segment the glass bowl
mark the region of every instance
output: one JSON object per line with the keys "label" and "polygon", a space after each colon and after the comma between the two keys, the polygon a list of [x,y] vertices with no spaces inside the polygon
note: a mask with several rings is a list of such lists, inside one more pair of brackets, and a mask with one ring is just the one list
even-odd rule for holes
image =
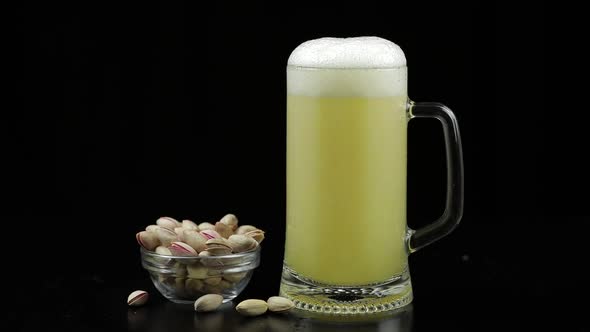
{"label": "glass bowl", "polygon": [[174,256],[162,255],[140,248],[142,265],[149,273],[153,284],[164,297],[173,302],[186,304],[192,303],[202,295],[213,293],[223,295],[224,303],[230,301],[240,294],[245,288],[252,276],[254,269],[260,265],[260,245],[254,249],[246,252],[219,256]]}

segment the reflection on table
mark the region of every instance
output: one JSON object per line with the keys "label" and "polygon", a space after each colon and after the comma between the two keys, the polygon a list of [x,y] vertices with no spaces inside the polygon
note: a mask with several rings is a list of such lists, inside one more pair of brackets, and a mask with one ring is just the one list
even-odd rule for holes
{"label": "reflection on table", "polygon": [[218,331],[254,332],[263,331],[281,332],[288,331],[316,331],[320,332],[375,331],[408,332],[412,330],[413,316],[413,306],[409,305],[402,309],[383,314],[355,316],[313,315],[300,311],[281,314],[268,313],[257,317],[244,317],[235,312],[233,303],[225,303],[219,310],[209,313],[195,313],[191,305],[182,305],[166,302],[138,308],[129,308],[127,319],[129,331],[172,331],[177,330]]}

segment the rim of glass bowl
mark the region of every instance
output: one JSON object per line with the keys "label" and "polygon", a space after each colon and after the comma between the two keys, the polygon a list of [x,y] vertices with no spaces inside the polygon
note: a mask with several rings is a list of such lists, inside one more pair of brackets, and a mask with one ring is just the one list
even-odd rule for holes
{"label": "rim of glass bowl", "polygon": [[252,258],[256,256],[260,253],[261,249],[261,245],[257,245],[255,249],[249,251],[238,253],[234,253],[227,255],[205,256],[184,256],[164,255],[151,251],[149,251],[142,247],[140,247],[140,251],[142,256],[146,256],[163,259],[173,259],[180,262],[184,261],[207,260],[214,260],[234,258],[247,258],[251,256]]}

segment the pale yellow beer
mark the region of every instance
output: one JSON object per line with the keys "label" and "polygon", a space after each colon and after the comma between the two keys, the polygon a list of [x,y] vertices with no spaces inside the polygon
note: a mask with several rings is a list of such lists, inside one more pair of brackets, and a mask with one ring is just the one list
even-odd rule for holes
{"label": "pale yellow beer", "polygon": [[[438,103],[413,103],[407,97],[407,63],[402,49],[393,42],[377,37],[327,38],[305,41],[292,51],[287,63],[287,213],[285,255],[279,294],[292,300],[296,308],[314,313],[309,317],[327,318],[336,315],[361,315],[399,309],[411,303],[413,296],[408,260],[409,254],[447,235],[461,220],[463,209],[463,170],[461,140],[456,118],[450,108]],[[447,161],[447,194],[444,213],[436,221],[416,230],[408,229],[406,220],[407,122],[414,118],[436,118],[443,126]]]}
{"label": "pale yellow beer", "polygon": [[406,229],[406,155],[407,119],[406,68],[374,69],[354,69],[304,68],[288,66],[287,124],[287,230],[285,264],[299,275],[323,284],[338,285],[364,285],[381,282],[401,274],[408,263],[405,243]]}

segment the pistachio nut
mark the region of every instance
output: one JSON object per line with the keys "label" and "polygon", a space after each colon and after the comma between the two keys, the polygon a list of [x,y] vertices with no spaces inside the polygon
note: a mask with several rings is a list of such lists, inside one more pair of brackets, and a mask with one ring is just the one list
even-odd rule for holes
{"label": "pistachio nut", "polygon": [[184,220],[182,220],[182,227],[186,229],[200,230],[197,224],[190,220],[186,219]]}
{"label": "pistachio nut", "polygon": [[161,274],[159,274],[157,279],[159,283],[164,284],[169,287],[173,287],[175,284],[175,277],[173,277],[169,275]]}
{"label": "pistachio nut", "polygon": [[[197,256],[202,257],[207,257],[211,256],[210,252],[209,252],[205,250],[198,253],[200,254]],[[201,263],[202,263],[206,260],[202,260]]]}
{"label": "pistachio nut", "polygon": [[263,241],[265,232],[259,229],[257,229],[245,233],[245,235],[249,236],[256,240],[259,244]]}
{"label": "pistachio nut", "polygon": [[204,283],[210,285],[219,285],[222,279],[221,277],[210,277],[203,280]]}
{"label": "pistachio nut", "polygon": [[[224,265],[224,262],[220,259],[211,258],[201,259],[200,262],[201,264],[208,267],[219,267]],[[206,250],[199,252],[199,257],[208,257],[212,256],[212,254]]]}
{"label": "pistachio nut", "polygon": [[232,248],[229,242],[229,241],[224,238],[213,238],[206,241],[207,249],[207,250],[210,254],[214,256],[225,255],[231,254],[232,250]]}
{"label": "pistachio nut", "polygon": [[232,214],[227,214],[219,221],[222,223],[227,225],[228,226],[234,231],[237,229],[238,225],[238,220],[236,216]]}
{"label": "pistachio nut", "polygon": [[248,299],[250,300],[245,300],[241,302],[236,306],[236,310],[241,314],[247,316],[256,316],[260,315],[264,313],[268,310],[268,306],[267,302],[262,300],[256,299]]}
{"label": "pistachio nut", "polygon": [[209,277],[208,272],[208,268],[200,264],[196,263],[197,264],[187,265],[187,269],[188,275],[190,278],[201,279],[205,279]]}
{"label": "pistachio nut", "polygon": [[176,276],[181,277],[183,277],[187,275],[187,267],[186,265],[179,262],[176,262],[173,267],[173,269],[175,272]]}
{"label": "pistachio nut", "polygon": [[258,242],[252,237],[245,235],[241,234],[239,235],[231,235],[228,240],[233,252],[238,253],[248,251],[254,249],[258,246]]}
{"label": "pistachio nut", "polygon": [[200,231],[207,230],[214,230],[215,226],[212,224],[208,222],[203,222],[198,225],[198,227]]}
{"label": "pistachio nut", "polygon": [[250,231],[257,230],[257,228],[251,225],[242,225],[244,226],[239,226],[236,231],[236,234],[244,234]]}
{"label": "pistachio nut", "polygon": [[204,250],[206,250],[206,241],[207,239],[199,232],[197,230],[185,229],[183,233],[184,242],[191,246],[194,249],[198,252],[200,252]]}
{"label": "pistachio nut", "polygon": [[247,272],[239,272],[235,273],[231,273],[225,274],[223,275],[223,279],[233,283],[238,282],[244,278],[246,276]]}
{"label": "pistachio nut", "polygon": [[146,231],[151,232],[155,232],[156,229],[160,227],[161,226],[155,225],[148,225],[145,229]]}
{"label": "pistachio nut", "polygon": [[175,279],[175,283],[174,290],[180,295],[184,296],[186,293],[185,285],[186,279],[187,278],[182,277],[178,277],[176,278]]}
{"label": "pistachio nut", "polygon": [[218,285],[222,290],[225,289],[231,288],[233,285],[232,283],[222,278]]}
{"label": "pistachio nut", "polygon": [[213,229],[206,229],[208,230],[204,230],[200,231],[200,234],[207,239],[218,238],[219,238],[222,236]]}
{"label": "pistachio nut", "polygon": [[204,312],[213,311],[217,309],[221,305],[223,301],[223,296],[216,294],[207,294],[202,296],[195,301],[194,306],[195,311],[200,312]]}
{"label": "pistachio nut", "polygon": [[187,292],[194,294],[199,292],[202,291],[203,287],[203,281],[199,279],[187,278],[185,282],[185,288]]}
{"label": "pistachio nut", "polygon": [[148,292],[141,290],[137,290],[133,292],[128,296],[127,302],[129,306],[140,306],[146,303],[149,297],[149,296]]}
{"label": "pistachio nut", "polygon": [[172,254],[172,252],[167,247],[161,246],[159,246],[155,248],[155,252],[158,254],[162,255],[166,255],[171,256]]}
{"label": "pistachio nut", "polygon": [[153,251],[156,247],[160,245],[160,241],[157,235],[157,234],[150,232],[146,231],[142,231],[136,234],[136,239],[139,244],[140,245],[144,248],[148,250]]}
{"label": "pistachio nut", "polygon": [[157,219],[156,223],[160,226],[172,230],[177,227],[180,227],[181,225],[176,219],[169,217],[162,217],[158,219]]}
{"label": "pistachio nut", "polygon": [[168,247],[173,241],[177,241],[178,239],[176,233],[171,229],[161,227],[157,229],[156,228],[155,232],[161,244],[162,245]]}
{"label": "pistachio nut", "polygon": [[218,285],[214,285],[204,284],[204,286],[203,291],[209,293],[214,294],[218,294],[222,293],[222,290],[220,286]]}
{"label": "pistachio nut", "polygon": [[226,225],[226,224],[221,222],[217,222],[215,225],[215,230],[221,237],[226,238],[227,238],[233,234],[233,231],[230,226]]}
{"label": "pistachio nut", "polygon": [[197,256],[198,254],[196,250],[189,245],[183,242],[181,242],[175,241],[177,242],[172,242],[168,248],[173,255],[178,256]]}
{"label": "pistachio nut", "polygon": [[286,298],[278,296],[272,296],[274,297],[270,297],[267,301],[269,311],[276,312],[285,312],[291,309],[295,306],[293,302],[290,300]]}
{"label": "pistachio nut", "polygon": [[178,240],[183,241],[184,241],[184,232],[185,228],[181,227],[177,227],[175,228],[174,229],[175,234],[176,232],[177,238]]}

